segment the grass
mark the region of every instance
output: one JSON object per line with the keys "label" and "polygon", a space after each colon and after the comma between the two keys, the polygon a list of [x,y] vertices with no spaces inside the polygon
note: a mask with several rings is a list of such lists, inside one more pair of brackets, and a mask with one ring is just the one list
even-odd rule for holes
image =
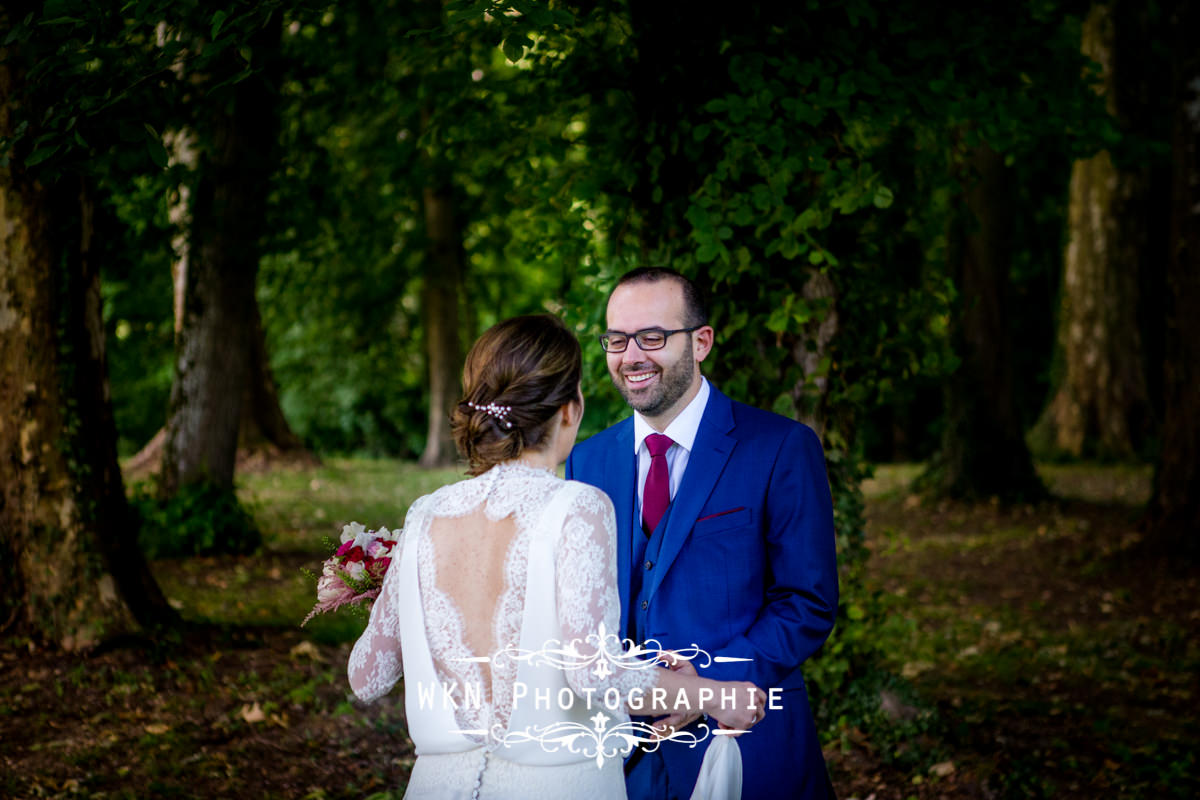
{"label": "grass", "polygon": [[[343,525],[355,520],[371,528],[401,528],[407,508],[416,498],[463,476],[451,470],[424,470],[407,461],[328,458],[319,468],[284,470],[240,476],[239,497],[252,512],[264,533],[263,552],[249,559],[194,558],[157,561],[155,572],[171,603],[190,619],[228,624],[291,626],[303,618],[314,601],[314,579],[303,570],[319,572],[321,561],[330,554]],[[315,617],[305,628],[314,640],[326,644],[353,641],[362,631],[365,619],[347,613]]]}

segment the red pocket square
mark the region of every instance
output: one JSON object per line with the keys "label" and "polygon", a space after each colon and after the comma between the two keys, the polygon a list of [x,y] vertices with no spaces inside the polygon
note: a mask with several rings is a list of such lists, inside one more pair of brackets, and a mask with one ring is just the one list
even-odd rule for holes
{"label": "red pocket square", "polygon": [[707,515],[696,520],[698,522],[715,518],[735,513],[744,510],[744,507],[738,507],[728,510],[708,515]]}

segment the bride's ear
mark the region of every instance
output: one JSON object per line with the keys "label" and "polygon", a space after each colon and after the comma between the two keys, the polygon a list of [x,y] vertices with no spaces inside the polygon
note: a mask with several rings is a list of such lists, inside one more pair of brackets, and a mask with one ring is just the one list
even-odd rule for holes
{"label": "bride's ear", "polygon": [[564,427],[569,427],[578,424],[582,419],[584,408],[582,396],[569,402],[562,407],[562,423]]}

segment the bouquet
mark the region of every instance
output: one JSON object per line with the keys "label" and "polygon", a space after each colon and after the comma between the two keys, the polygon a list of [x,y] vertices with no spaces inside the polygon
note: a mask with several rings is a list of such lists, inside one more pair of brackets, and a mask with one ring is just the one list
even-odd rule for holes
{"label": "bouquet", "polygon": [[379,531],[367,530],[359,523],[353,522],[343,527],[340,543],[333,555],[325,560],[321,576],[317,579],[317,603],[301,624],[306,624],[313,616],[345,606],[368,608],[380,592],[385,574],[392,560],[391,555],[398,538],[382,527]]}

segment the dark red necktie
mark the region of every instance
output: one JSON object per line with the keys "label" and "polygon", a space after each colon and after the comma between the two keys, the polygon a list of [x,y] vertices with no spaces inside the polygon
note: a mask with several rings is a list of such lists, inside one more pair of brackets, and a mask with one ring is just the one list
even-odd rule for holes
{"label": "dark red necktie", "polygon": [[668,436],[656,433],[648,435],[645,441],[651,460],[644,487],[642,507],[643,511],[643,527],[647,536],[653,533],[670,503],[670,484],[666,454],[673,442]]}

